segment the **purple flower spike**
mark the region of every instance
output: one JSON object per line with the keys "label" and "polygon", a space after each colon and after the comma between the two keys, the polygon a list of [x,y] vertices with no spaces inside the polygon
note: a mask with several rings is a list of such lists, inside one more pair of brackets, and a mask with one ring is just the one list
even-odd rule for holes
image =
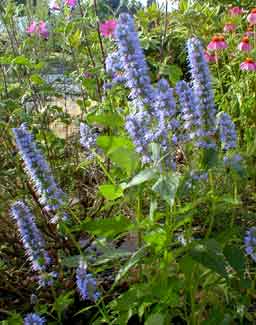
{"label": "purple flower spike", "polygon": [[96,301],[98,300],[100,296],[100,292],[97,291],[97,284],[96,280],[91,273],[89,273],[88,274],[86,265],[84,262],[80,262],[80,264],[76,271],[76,281],[77,287],[82,299],[85,300],[89,300]]}
{"label": "purple flower spike", "polygon": [[246,254],[249,255],[256,263],[256,227],[253,227],[248,230],[247,229],[246,235],[244,239],[245,247]]}
{"label": "purple flower spike", "polygon": [[46,322],[45,318],[39,316],[38,314],[34,313],[29,313],[29,315],[28,313],[24,319],[24,325],[44,325]]}
{"label": "purple flower spike", "polygon": [[204,51],[200,41],[195,38],[190,38],[187,43],[188,52],[188,56],[192,81],[193,89],[195,96],[199,101],[199,108],[198,113],[200,113],[200,124],[199,135],[201,139],[198,142],[198,146],[204,148],[215,148],[216,144],[213,138],[216,131],[216,112],[213,93],[210,73],[209,68],[204,56]]}
{"label": "purple flower spike", "polygon": [[[39,196],[40,203],[44,206],[45,210],[51,213],[55,213],[57,209],[61,208],[65,204],[66,200],[66,196],[56,183],[49,166],[44,157],[41,151],[38,149],[36,144],[32,135],[28,130],[25,124],[23,124],[18,128],[14,128],[13,131],[15,138],[17,148],[24,162],[25,167],[25,171],[32,181],[35,189]],[[51,220],[52,223],[56,223],[59,219],[59,215],[55,215]],[[62,216],[63,220],[65,218]]]}
{"label": "purple flower spike", "polygon": [[219,134],[220,139],[223,151],[224,150],[225,151],[236,148],[237,144],[237,136],[235,126],[229,115],[230,114],[224,113],[226,112],[221,112],[218,116],[218,123],[217,123]]}
{"label": "purple flower spike", "polygon": [[21,238],[22,242],[32,266],[32,269],[36,271],[45,271],[47,267],[51,262],[51,260],[45,248],[45,242],[41,233],[37,227],[35,222],[34,217],[28,207],[21,201],[18,201],[11,206],[11,214],[12,218],[16,221]]}

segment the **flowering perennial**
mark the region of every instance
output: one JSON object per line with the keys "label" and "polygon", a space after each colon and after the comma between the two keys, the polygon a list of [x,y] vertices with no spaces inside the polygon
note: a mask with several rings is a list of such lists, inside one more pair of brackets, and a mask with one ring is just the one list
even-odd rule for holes
{"label": "flowering perennial", "polygon": [[[85,150],[88,151],[89,151],[96,147],[96,142],[98,134],[98,132],[94,129],[96,128],[92,128],[88,125],[84,123],[80,123],[80,143]],[[93,157],[93,153],[89,153],[88,157],[86,158],[90,159]]]}
{"label": "flowering perennial", "polygon": [[238,48],[240,51],[244,51],[247,52],[251,51],[252,47],[249,42],[249,40],[248,36],[244,36],[246,37],[243,37],[242,41],[239,43]]}
{"label": "flowering perennial", "polygon": [[185,81],[179,81],[176,86],[176,92],[178,96],[179,104],[180,104],[181,118],[183,122],[183,128],[185,133],[182,138],[184,142],[185,141],[194,139],[197,136],[200,125],[200,113],[199,104],[195,95],[193,91]]}
{"label": "flowering perennial", "polygon": [[116,20],[109,20],[104,23],[100,24],[100,30],[101,34],[105,37],[109,37],[113,36],[116,28],[117,23]]}
{"label": "flowering perennial", "polygon": [[87,272],[87,268],[85,263],[81,261],[79,266],[76,271],[76,281],[77,287],[82,299],[84,300],[88,300],[97,301],[100,296],[100,292],[97,291],[97,284],[96,280],[93,276],[92,274]]}
{"label": "flowering perennial", "polygon": [[252,25],[256,25],[256,8],[254,8],[254,10],[253,8],[247,18],[247,21]]}
{"label": "flowering perennial", "polygon": [[126,14],[121,14],[119,18],[115,33],[117,43],[122,64],[124,68],[124,74],[127,80],[127,86],[131,91],[130,96],[135,102],[136,106],[142,109],[145,107],[149,110],[149,113],[153,113],[153,107],[154,97],[155,93],[150,80],[148,73],[148,68],[145,59],[143,51],[140,45],[139,39],[134,27],[134,23],[133,19],[130,15]]}
{"label": "flowering perennial", "polygon": [[33,313],[29,313],[29,315],[28,313],[24,319],[24,325],[44,325],[46,322],[45,318],[38,315],[39,314]]}
{"label": "flowering perennial", "polygon": [[32,265],[32,269],[36,271],[45,271],[47,267],[51,261],[49,256],[45,248],[45,242],[40,232],[35,223],[34,217],[28,207],[21,201],[16,201],[11,207],[11,215],[16,222],[18,227],[19,232],[25,249],[29,259]]}
{"label": "flowering perennial", "polygon": [[105,63],[106,63],[106,71],[108,74],[112,79],[112,85],[120,83],[121,84],[125,83],[127,81],[124,75],[124,72],[122,63],[120,59],[120,56],[117,50],[107,56]]}
{"label": "flowering perennial", "polygon": [[246,254],[251,256],[251,257],[256,263],[256,227],[253,227],[248,230],[247,229],[246,235],[244,239],[245,247]]}
{"label": "flowering perennial", "polygon": [[[24,169],[31,179],[35,188],[35,189],[39,196],[39,201],[44,207],[46,211],[53,212],[60,208],[64,205],[66,198],[64,193],[58,186],[55,181],[49,166],[45,160],[41,151],[38,149],[36,144],[32,135],[28,130],[25,124],[23,124],[18,128],[14,128],[13,131],[15,137],[16,145],[22,158],[24,162],[25,167]],[[51,222],[56,223],[58,220],[58,216],[54,216],[51,220]]]}
{"label": "flowering perennial", "polygon": [[215,133],[216,125],[216,112],[209,68],[206,61],[204,57],[204,53],[203,48],[200,41],[195,38],[189,39],[187,44],[188,50],[188,57],[190,66],[190,70],[192,78],[193,90],[195,95],[199,101],[199,108],[198,108],[200,127],[199,134],[201,138],[198,142],[198,146],[204,148],[215,148],[216,144],[212,137]]}
{"label": "flowering perennial", "polygon": [[150,160],[148,150],[148,145],[153,139],[153,133],[151,129],[153,116],[155,111],[154,105],[155,99],[155,91],[151,84],[151,81],[148,74],[148,68],[145,59],[144,54],[139,41],[138,36],[135,30],[133,18],[127,14],[121,14],[119,18],[115,33],[117,44],[122,66],[124,70],[124,74],[123,75],[126,80],[126,85],[130,90],[130,97],[136,110],[131,115],[127,117],[126,124],[126,128],[131,137],[132,138],[138,153],[142,154],[142,159],[145,163]]}
{"label": "flowering perennial", "polygon": [[240,69],[246,71],[256,71],[256,62],[251,58],[246,58],[245,61],[240,64]]}
{"label": "flowering perennial", "polygon": [[36,21],[32,21],[30,25],[28,27],[26,31],[29,35],[33,35],[35,34],[43,38],[44,39],[48,39],[49,35],[49,31],[46,22],[42,21],[40,21],[37,25]]}
{"label": "flowering perennial", "polygon": [[221,112],[218,116],[218,128],[222,149],[226,151],[232,149],[236,148],[237,144],[237,136],[234,123],[233,122],[228,114],[224,112]]}

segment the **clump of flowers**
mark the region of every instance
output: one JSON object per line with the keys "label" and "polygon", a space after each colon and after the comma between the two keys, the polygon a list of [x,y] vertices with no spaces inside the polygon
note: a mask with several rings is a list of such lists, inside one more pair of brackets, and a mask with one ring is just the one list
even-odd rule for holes
{"label": "clump of flowers", "polygon": [[109,37],[113,36],[116,28],[117,24],[116,20],[109,20],[104,23],[100,24],[100,30],[101,34],[105,37]]}
{"label": "clump of flowers", "polygon": [[204,148],[215,148],[216,144],[213,138],[216,131],[216,112],[210,74],[209,68],[206,61],[205,61],[203,48],[200,41],[195,38],[189,39],[187,44],[188,50],[188,56],[190,67],[190,73],[191,71],[193,90],[195,95],[198,99],[198,109],[200,128],[198,132],[200,138],[197,142],[198,146]]}
{"label": "clump of flowers", "polygon": [[76,282],[77,288],[82,299],[83,300],[89,300],[96,301],[100,298],[100,293],[97,289],[97,282],[95,278],[94,278],[92,274],[87,272],[87,266],[85,262],[81,261],[79,266],[76,271]]}
{"label": "clump of flowers", "polygon": [[176,86],[176,94],[177,92],[180,108],[181,118],[183,122],[183,129],[185,130],[184,134],[182,138],[183,141],[189,141],[194,139],[197,137],[200,126],[200,116],[201,116],[199,104],[195,95],[193,91],[188,84],[188,83],[182,80],[183,81],[178,82]]}
{"label": "clump of flowers", "polygon": [[117,50],[108,55],[105,62],[106,66],[106,71],[111,78],[111,86],[117,84],[122,84],[126,82],[127,81],[124,75],[124,71],[122,63],[120,59],[120,56]]}
{"label": "clump of flowers", "polygon": [[28,207],[22,201],[18,201],[11,206],[11,214],[12,218],[16,221],[21,238],[23,244],[27,254],[32,266],[32,269],[36,271],[45,271],[48,265],[50,264],[51,260],[45,248],[45,242],[41,233],[37,227],[35,221],[34,217]]}
{"label": "clump of flowers", "polygon": [[83,148],[87,151],[89,155],[86,157],[89,159],[93,158],[93,153],[90,151],[96,147],[96,141],[99,134],[97,130],[95,128],[91,128],[88,124],[82,123],[80,123],[80,142]]}
{"label": "clump of flowers", "polygon": [[43,21],[41,21],[38,23],[35,22],[37,21],[32,21],[28,27],[26,31],[29,35],[37,35],[43,38],[44,39],[48,39],[49,37],[49,31],[47,25],[47,23]]}
{"label": "clump of flowers", "polygon": [[247,229],[246,235],[244,239],[245,247],[246,254],[249,255],[256,263],[256,227],[253,227],[248,230]]}
{"label": "clump of flowers", "polygon": [[46,322],[45,318],[38,315],[39,314],[34,313],[30,313],[26,315],[24,319],[24,325],[44,325]]}
{"label": "clump of flowers", "polygon": [[51,218],[51,223],[56,223],[60,217],[55,213],[59,208],[63,207],[66,201],[66,196],[62,190],[58,187],[52,174],[51,170],[42,153],[38,148],[31,133],[28,130],[25,124],[23,124],[18,128],[14,128],[13,131],[15,138],[17,148],[23,160],[25,172],[26,172],[32,181],[35,189],[39,196],[39,200],[45,210],[56,215]]}
{"label": "clump of flowers", "polygon": [[237,136],[234,123],[233,122],[228,114],[224,112],[221,112],[218,116],[218,128],[222,149],[225,151],[232,149],[235,149],[237,145]]}

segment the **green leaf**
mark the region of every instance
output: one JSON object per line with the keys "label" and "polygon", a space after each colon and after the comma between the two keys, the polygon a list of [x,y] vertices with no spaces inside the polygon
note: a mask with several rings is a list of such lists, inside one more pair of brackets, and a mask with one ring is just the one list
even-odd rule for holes
{"label": "green leaf", "polygon": [[80,30],[76,30],[76,32],[68,37],[69,43],[73,48],[78,48],[81,42],[82,32]]}
{"label": "green leaf", "polygon": [[29,59],[24,56],[17,56],[16,58],[12,60],[13,65],[14,64],[23,65],[30,66],[31,64]]}
{"label": "green leaf", "polygon": [[154,313],[156,314],[151,314],[147,319],[145,323],[145,325],[164,325],[165,323],[165,316],[159,313]]}
{"label": "green leaf", "polygon": [[127,137],[115,136],[98,136],[97,139],[97,145],[103,149],[107,155],[111,154],[113,152],[118,148],[123,147],[128,149],[132,149],[133,148],[133,144],[132,143]]}
{"label": "green leaf", "polygon": [[225,247],[223,252],[229,263],[236,272],[241,276],[244,274],[245,270],[246,263],[244,253],[238,246],[229,245],[225,246]]}
{"label": "green leaf", "polygon": [[87,119],[89,124],[97,124],[114,129],[115,131],[118,127],[122,127],[123,125],[123,120],[119,114],[112,112],[104,112],[100,114],[98,114],[96,115],[95,113],[87,115]]}
{"label": "green leaf", "polygon": [[126,137],[108,136],[99,136],[97,139],[97,145],[103,149],[107,155],[111,160],[113,162],[127,173],[127,175],[131,175],[133,171],[137,168],[139,162],[139,158],[137,154],[134,149],[132,142]]}
{"label": "green leaf", "polygon": [[81,230],[82,229],[96,236],[111,238],[113,238],[120,234],[120,233],[124,233],[131,229],[133,226],[129,219],[128,218],[124,216],[121,215],[106,219],[95,219],[87,221],[84,221],[81,226]]}
{"label": "green leaf", "polygon": [[54,302],[53,307],[52,307],[58,314],[62,314],[68,307],[74,303],[74,298],[70,296],[72,296],[74,292],[73,291],[69,291],[71,292],[60,294],[62,295],[58,296]]}
{"label": "green leaf", "polygon": [[99,186],[100,193],[107,199],[110,200],[114,200],[122,196],[123,196],[123,191],[121,187],[117,185],[109,184],[106,184]]}
{"label": "green leaf", "polygon": [[201,264],[207,268],[212,270],[214,271],[223,277],[228,278],[228,273],[227,275],[226,268],[227,264],[219,246],[218,242],[216,242],[216,241],[212,239],[200,244],[195,245],[190,252],[190,254],[194,260]]}
{"label": "green leaf", "polygon": [[155,177],[156,177],[157,171],[158,170],[153,168],[150,168],[143,170],[140,172],[135,176],[132,179],[126,186],[125,188],[133,187],[152,179]]}
{"label": "green leaf", "polygon": [[146,247],[142,247],[134,253],[128,261],[119,271],[116,277],[114,285],[115,284],[116,284],[127,274],[129,270],[141,261],[145,254],[144,250],[145,252]]}
{"label": "green leaf", "polygon": [[43,79],[37,74],[32,74],[30,78],[33,83],[34,84],[39,85],[43,85],[45,83]]}
{"label": "green leaf", "polygon": [[113,152],[109,155],[110,158],[112,162],[116,163],[116,165],[125,171],[128,176],[129,176],[134,172],[137,167],[139,162],[137,153],[132,149],[127,149],[123,147],[124,148],[118,148]]}
{"label": "green leaf", "polygon": [[158,181],[153,185],[152,190],[160,194],[160,197],[168,202],[170,206],[172,206],[174,202],[176,194],[179,184],[180,180],[180,176],[178,175],[172,174],[174,175],[169,175],[165,176],[161,175]]}
{"label": "green leaf", "polygon": [[167,242],[167,235],[165,230],[161,228],[159,228],[146,234],[144,238],[145,242],[153,246],[156,251],[157,252],[161,251],[165,246]]}
{"label": "green leaf", "polygon": [[180,67],[174,64],[170,65],[169,63],[163,63],[160,67],[159,73],[162,75],[167,76],[172,84],[176,84],[181,78],[183,73]]}

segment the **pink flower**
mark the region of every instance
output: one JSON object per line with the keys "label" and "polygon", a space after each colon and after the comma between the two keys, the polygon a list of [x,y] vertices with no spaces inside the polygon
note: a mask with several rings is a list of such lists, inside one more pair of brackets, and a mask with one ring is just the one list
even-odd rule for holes
{"label": "pink flower", "polygon": [[254,8],[254,10],[253,8],[247,18],[247,21],[252,25],[256,25],[256,8]]}
{"label": "pink flower", "polygon": [[243,37],[242,41],[239,43],[238,48],[240,51],[244,51],[247,52],[251,51],[252,48],[249,42],[249,38],[246,36],[244,37]]}
{"label": "pink flower", "polygon": [[58,3],[54,1],[52,1],[50,5],[50,9],[54,11],[60,11],[60,7]]}
{"label": "pink flower", "polygon": [[215,54],[211,54],[206,51],[204,52],[204,56],[207,62],[212,62],[216,63],[217,61],[217,56]]}
{"label": "pink flower", "polygon": [[105,37],[109,37],[113,35],[117,24],[116,20],[110,20],[106,21],[107,22],[101,24],[100,26],[100,30],[101,34]]}
{"label": "pink flower", "polygon": [[256,62],[252,60],[254,59],[250,58],[247,58],[245,61],[240,64],[240,69],[246,71],[256,71]]}
{"label": "pink flower", "polygon": [[251,27],[250,25],[247,29],[247,30],[244,35],[250,37],[250,36],[254,36],[254,33],[252,25]]}
{"label": "pink flower", "polygon": [[65,0],[65,5],[66,5],[72,9],[74,9],[76,5],[77,1],[78,0]]}
{"label": "pink flower", "polygon": [[207,49],[211,51],[215,51],[220,50],[227,48],[227,42],[226,44],[225,40],[223,36],[214,36],[209,44],[208,43]]}
{"label": "pink flower", "polygon": [[237,7],[233,7],[229,9],[229,14],[232,16],[241,15],[243,13],[243,9],[239,7],[235,6]]}
{"label": "pink flower", "polygon": [[33,34],[37,32],[37,25],[35,21],[33,20],[26,30],[27,33],[29,34]]}
{"label": "pink flower", "polygon": [[224,26],[224,32],[232,32],[236,30],[236,25],[232,23],[226,23]]}
{"label": "pink flower", "polygon": [[48,39],[49,35],[49,32],[47,27],[46,22],[42,21],[40,21],[38,27],[38,34],[45,39]]}

